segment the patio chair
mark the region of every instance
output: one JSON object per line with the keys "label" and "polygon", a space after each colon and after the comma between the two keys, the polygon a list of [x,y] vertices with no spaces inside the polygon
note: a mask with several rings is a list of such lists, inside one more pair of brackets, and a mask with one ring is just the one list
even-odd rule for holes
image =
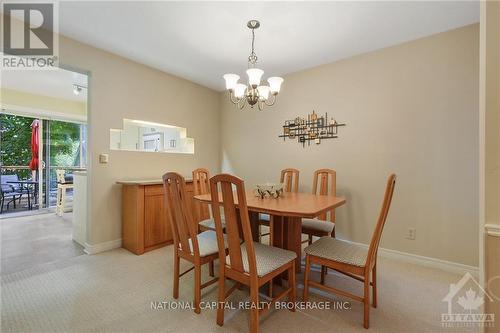
{"label": "patio chair", "polygon": [[0,187],[0,214],[3,213],[5,202],[7,202],[7,211],[9,208],[10,203],[13,203],[14,209],[16,208],[16,200],[21,198],[22,194],[23,193],[15,191],[14,187],[9,184],[1,184]]}
{"label": "patio chair", "polygon": [[4,192],[16,192],[21,193],[21,196],[19,196],[19,204],[21,204],[22,193],[23,194],[28,194],[27,190],[22,188],[21,184],[15,183],[8,183],[14,181],[19,181],[19,178],[17,174],[8,174],[6,175],[2,175],[0,176],[2,188]]}
{"label": "patio chair", "polygon": [[73,182],[67,180],[65,174],[65,170],[58,169],[60,170],[56,170],[57,184],[57,191],[56,210],[56,214],[60,216],[65,212],[66,204],[66,193],[68,189],[73,189]]}

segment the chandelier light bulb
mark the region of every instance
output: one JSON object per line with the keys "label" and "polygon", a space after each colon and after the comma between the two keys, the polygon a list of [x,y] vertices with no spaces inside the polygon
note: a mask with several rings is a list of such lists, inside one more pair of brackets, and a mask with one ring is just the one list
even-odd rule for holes
{"label": "chandelier light bulb", "polygon": [[236,98],[240,98],[244,97],[247,86],[243,84],[239,83],[235,85],[234,90],[234,95]]}
{"label": "chandelier light bulb", "polygon": [[246,72],[248,76],[248,80],[249,84],[250,85],[254,88],[255,88],[260,85],[262,75],[264,74],[264,71],[260,69],[256,68],[251,68],[246,71]]}
{"label": "chandelier light bulb", "polygon": [[270,88],[271,93],[275,94],[279,93],[282,82],[283,84],[284,79],[280,77],[271,77],[267,79],[269,80],[268,81]]}
{"label": "chandelier light bulb", "polygon": [[258,86],[257,89],[259,94],[259,98],[262,100],[267,100],[269,96],[270,89],[269,86]]}
{"label": "chandelier light bulb", "polygon": [[222,76],[225,79],[226,87],[227,90],[234,90],[235,87],[238,83],[239,78],[240,80],[240,76],[236,74],[226,74]]}

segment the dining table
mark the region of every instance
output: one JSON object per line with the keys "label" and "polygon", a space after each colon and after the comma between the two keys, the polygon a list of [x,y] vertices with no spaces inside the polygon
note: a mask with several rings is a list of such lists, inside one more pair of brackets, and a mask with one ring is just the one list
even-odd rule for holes
{"label": "dining table", "polygon": [[[277,198],[271,197],[266,197],[262,198],[258,196],[252,191],[246,191],[246,199],[251,225],[253,240],[259,239],[259,214],[269,214],[273,220],[273,246],[293,251],[297,254],[296,263],[296,271],[301,272],[302,218],[315,218],[333,209],[344,205],[346,202],[345,198],[329,195],[319,195],[307,193],[295,192],[285,192]],[[203,203],[211,203],[212,199],[210,194],[194,195],[194,199]],[[238,206],[238,202],[236,192],[234,196],[235,205]],[[219,192],[219,202],[222,203],[222,196]]]}

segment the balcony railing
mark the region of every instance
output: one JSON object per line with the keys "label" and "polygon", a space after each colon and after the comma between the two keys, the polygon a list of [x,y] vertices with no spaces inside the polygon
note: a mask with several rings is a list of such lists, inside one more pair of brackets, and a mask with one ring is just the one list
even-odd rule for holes
{"label": "balcony railing", "polygon": [[[43,203],[42,207],[50,207],[54,206],[56,202],[57,182],[57,178],[55,170],[65,170],[67,175],[71,175],[75,171],[85,171],[86,168],[75,166],[50,166],[47,171],[47,168],[42,168],[43,180],[41,184],[41,188],[39,186],[35,186],[33,190],[37,189],[41,189],[41,201]],[[32,174],[30,169],[28,166],[12,165],[2,165],[0,168],[0,177],[3,175],[16,174],[19,180],[27,180],[32,179]],[[24,210],[28,210],[21,208],[27,206],[21,203],[15,211]],[[34,208],[39,207],[37,198]],[[4,213],[12,212],[12,208],[8,211],[4,210]],[[31,193],[38,198],[39,194]],[[71,197],[71,190],[69,194]],[[26,201],[26,198],[22,199]]]}

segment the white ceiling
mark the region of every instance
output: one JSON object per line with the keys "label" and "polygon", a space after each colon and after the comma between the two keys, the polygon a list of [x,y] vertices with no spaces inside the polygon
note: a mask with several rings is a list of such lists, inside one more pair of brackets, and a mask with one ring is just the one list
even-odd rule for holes
{"label": "white ceiling", "polygon": [[87,89],[83,89],[79,95],[73,94],[73,84],[77,84],[81,86],[87,87],[87,76],[82,74],[62,69],[56,69],[54,70],[7,70],[1,71],[0,82],[2,88],[17,90],[34,94],[52,97],[81,102],[87,102]]}
{"label": "white ceiling", "polygon": [[406,1],[392,2],[163,2],[60,2],[60,32],[79,41],[98,47],[215,89],[220,90],[224,88],[222,75],[231,71],[242,75],[246,69],[246,60],[250,51],[250,32],[246,27],[246,21],[254,18],[261,21],[261,28],[256,31],[256,52],[259,57],[259,67],[265,71],[264,77],[281,75],[433,34],[474,23],[479,21],[479,1],[412,2]]}

